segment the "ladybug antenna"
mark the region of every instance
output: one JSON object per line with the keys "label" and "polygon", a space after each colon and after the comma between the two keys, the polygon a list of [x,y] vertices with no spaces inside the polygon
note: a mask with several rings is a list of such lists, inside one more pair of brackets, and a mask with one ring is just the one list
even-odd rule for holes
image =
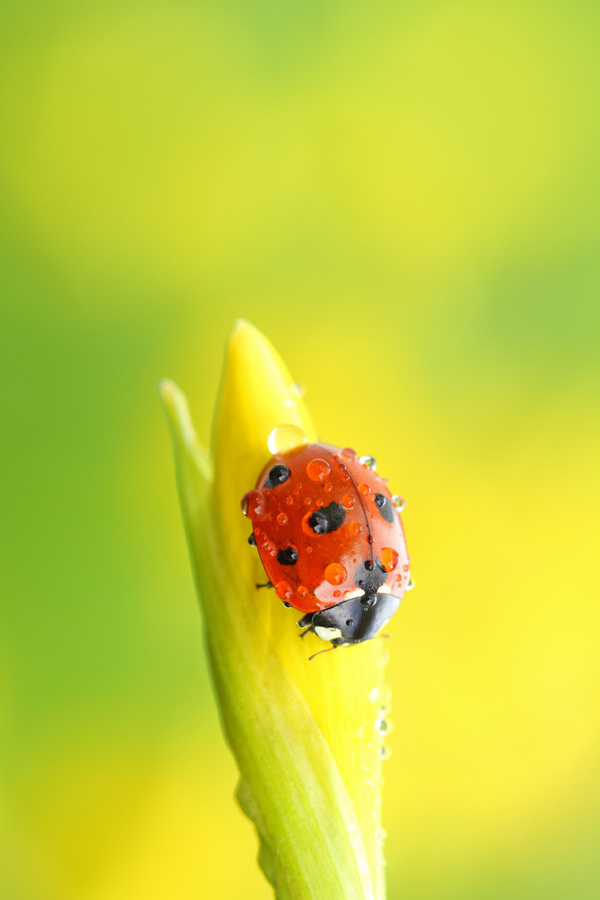
{"label": "ladybug antenna", "polygon": [[309,657],[308,660],[309,662],[313,660],[314,658],[324,653],[329,652],[336,649],[338,645],[334,645],[332,646],[324,649],[317,652]]}

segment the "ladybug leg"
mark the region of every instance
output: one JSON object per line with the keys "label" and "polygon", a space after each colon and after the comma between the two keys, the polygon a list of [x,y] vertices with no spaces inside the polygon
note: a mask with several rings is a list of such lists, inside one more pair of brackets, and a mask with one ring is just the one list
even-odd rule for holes
{"label": "ladybug leg", "polygon": [[261,584],[256,583],[256,588],[273,588],[273,585],[271,581]]}
{"label": "ladybug leg", "polygon": [[305,629],[299,636],[303,639],[307,633],[314,633],[314,629],[312,623],[313,613],[306,613],[297,623],[298,626]]}

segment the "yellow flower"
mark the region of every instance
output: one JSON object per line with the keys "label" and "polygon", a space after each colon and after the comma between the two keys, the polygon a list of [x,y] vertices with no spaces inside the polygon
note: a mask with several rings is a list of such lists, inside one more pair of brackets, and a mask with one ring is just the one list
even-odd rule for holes
{"label": "yellow flower", "polygon": [[252,487],[269,457],[268,438],[276,426],[291,425],[302,431],[310,443],[317,440],[313,424],[285,366],[266,339],[250,324],[239,320],[230,337],[210,454],[198,444],[184,395],[168,380],[160,387],[172,434],[183,518],[204,621],[208,651],[224,729],[240,770],[238,797],[242,809],[255,822],[261,842],[259,862],[280,900],[318,897],[322,900],[383,900],[385,893],[381,816],[381,783],[382,741],[377,726],[382,706],[389,706],[383,676],[385,651],[380,638],[308,661],[310,654],[324,645],[312,635],[300,642],[294,616],[271,591],[257,590],[255,583],[266,580],[255,550],[248,545],[249,523],[240,513],[240,498]]}

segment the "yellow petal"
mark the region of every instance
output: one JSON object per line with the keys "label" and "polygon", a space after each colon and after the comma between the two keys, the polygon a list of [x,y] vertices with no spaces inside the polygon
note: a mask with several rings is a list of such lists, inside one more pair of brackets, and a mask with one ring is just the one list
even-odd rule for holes
{"label": "yellow petal", "polygon": [[270,456],[268,437],[279,426],[293,426],[286,433],[313,442],[317,439],[304,404],[292,388],[293,380],[267,340],[251,324],[238,322],[230,338],[213,439],[214,480],[209,459],[198,446],[183,396],[169,381],[161,387],[174,438],[182,509],[205,623],[208,650],[224,728],[240,769],[239,803],[256,824],[261,841],[260,863],[280,898],[370,898],[380,900],[385,896],[381,832],[381,737],[376,727],[382,706],[387,706],[383,679],[384,651],[381,638],[320,656],[310,663],[307,658],[324,644],[312,635],[300,642],[295,622],[300,614],[284,607],[271,591],[255,589],[265,577],[256,550],[246,543],[251,527],[240,511],[241,495],[252,487]]}

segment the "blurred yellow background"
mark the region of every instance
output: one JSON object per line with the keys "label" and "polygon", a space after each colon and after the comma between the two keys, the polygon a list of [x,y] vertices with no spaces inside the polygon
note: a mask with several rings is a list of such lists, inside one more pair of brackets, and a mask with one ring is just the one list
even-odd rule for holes
{"label": "blurred yellow background", "polygon": [[590,0],[305,2],[180,0],[148,2],[5,0],[0,13],[0,244],[2,453],[0,895],[5,900],[265,900],[272,894],[255,862],[258,841],[234,802],[235,768],[220,732],[203,655],[201,628],[179,515],[168,436],[154,386],[166,374],[187,391],[200,435],[207,441],[226,335],[238,315],[265,331],[301,383],[322,439],[375,455],[392,488],[409,500],[404,517],[416,585],[389,629],[394,730],[384,792],[390,900],[555,899],[600,897],[600,648],[599,565],[600,7]]}

